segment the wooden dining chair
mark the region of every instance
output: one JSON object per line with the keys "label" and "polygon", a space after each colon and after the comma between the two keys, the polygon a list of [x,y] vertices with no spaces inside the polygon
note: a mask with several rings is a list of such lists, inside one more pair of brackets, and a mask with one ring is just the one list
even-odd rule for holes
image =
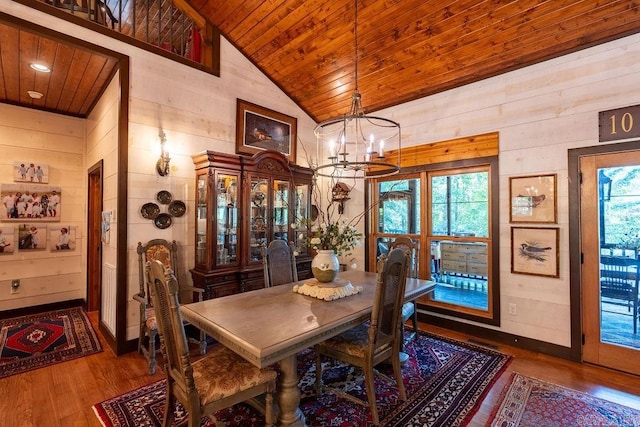
{"label": "wooden dining chair", "polygon": [[362,324],[327,340],[315,346],[316,358],[316,370],[315,389],[317,397],[323,390],[327,390],[353,402],[366,406],[367,403],[337,388],[322,384],[322,357],[327,356],[357,366],[363,370],[367,396],[373,423],[377,425],[379,421],[376,402],[374,373],[391,382],[390,378],[374,369],[375,366],[385,361],[391,361],[401,401],[407,400],[399,357],[402,338],[400,331],[401,313],[405,290],[407,271],[407,257],[405,251],[399,248],[390,251],[388,257],[382,256],[378,264],[378,271],[373,308],[370,322]]}
{"label": "wooden dining chair", "polygon": [[[389,245],[389,250],[400,248],[404,250],[408,257],[408,277],[413,278],[418,278],[419,268],[419,242],[412,239],[406,236],[397,236]],[[403,325],[411,318],[414,334],[409,339],[417,337],[418,331],[417,302],[416,299],[403,304],[402,311]],[[403,327],[401,331],[405,331]]]}
{"label": "wooden dining chair", "polygon": [[279,285],[298,281],[297,269],[295,260],[294,249],[283,240],[273,240],[267,248],[261,247],[262,254],[264,278],[266,288]]}
{"label": "wooden dining chair", "polygon": [[156,315],[164,356],[167,385],[163,421],[163,427],[170,427],[174,421],[176,402],[180,402],[188,413],[188,427],[199,427],[202,416],[213,414],[219,410],[261,395],[265,394],[265,425],[272,426],[274,421],[273,396],[276,386],[277,372],[270,368],[260,369],[220,344],[214,346],[207,355],[192,363],[189,356],[189,351],[178,297],[179,287],[173,272],[158,261],[148,262],[146,269],[149,273],[151,297],[156,311]]}
{"label": "wooden dining chair", "polygon": [[[139,274],[139,292],[132,297],[140,303],[140,320],[138,346],[138,350],[147,359],[150,374],[154,374],[156,369],[156,354],[158,350],[156,346],[157,336],[157,322],[154,307],[149,297],[149,285],[150,281],[145,266],[148,261],[159,260],[165,267],[177,271],[177,245],[176,241],[169,242],[163,239],[153,239],[143,245],[140,241],[137,247]],[[203,290],[192,286],[180,285],[180,300],[184,303],[194,302],[193,294],[197,294],[197,301],[202,301],[203,295]],[[189,338],[189,342],[199,345],[201,355],[206,353],[206,334],[199,329],[197,338]]]}

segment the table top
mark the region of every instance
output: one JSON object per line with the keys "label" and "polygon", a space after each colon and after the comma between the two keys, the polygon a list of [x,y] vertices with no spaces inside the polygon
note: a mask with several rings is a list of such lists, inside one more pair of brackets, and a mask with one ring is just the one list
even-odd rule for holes
{"label": "table top", "polygon": [[[376,280],[376,273],[357,271],[340,272],[340,278],[351,281],[354,286],[363,286],[363,291],[359,294],[331,301],[325,301],[293,292],[294,283],[213,299],[181,306],[183,318],[196,326],[258,367],[265,367],[301,350],[321,342],[367,320],[370,316],[372,310]],[[435,286],[434,282],[417,279],[407,279],[405,300],[413,300],[432,291]]]}

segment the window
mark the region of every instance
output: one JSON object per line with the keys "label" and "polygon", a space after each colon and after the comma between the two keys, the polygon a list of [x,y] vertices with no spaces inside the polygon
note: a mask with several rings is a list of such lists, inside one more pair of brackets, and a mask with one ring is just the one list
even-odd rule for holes
{"label": "window", "polygon": [[491,223],[497,220],[498,203],[491,200],[492,186],[497,187],[497,157],[483,159],[469,160],[447,163],[452,168],[442,169],[434,165],[424,165],[423,171],[405,176],[395,176],[382,180],[372,181],[371,193],[374,200],[379,200],[379,205],[372,213],[373,232],[369,241],[369,266],[381,254],[386,253],[389,242],[399,235],[405,235],[419,242],[418,276],[437,282],[433,295],[419,302],[428,306],[429,310],[491,324],[499,324],[498,273],[494,275],[491,267],[494,258],[497,264],[498,254],[494,244],[497,240],[497,226]]}

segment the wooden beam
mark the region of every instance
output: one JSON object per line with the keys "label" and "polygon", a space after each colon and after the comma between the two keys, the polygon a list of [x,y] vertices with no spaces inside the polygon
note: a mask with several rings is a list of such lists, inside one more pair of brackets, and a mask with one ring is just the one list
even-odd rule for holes
{"label": "wooden beam", "polygon": [[[499,141],[499,136],[498,132],[491,132],[491,133],[459,138],[445,141],[437,142],[402,148],[400,158],[402,168],[428,164],[448,162],[452,161],[485,157],[498,155]],[[395,158],[396,154],[393,150],[387,153],[389,158]]]}

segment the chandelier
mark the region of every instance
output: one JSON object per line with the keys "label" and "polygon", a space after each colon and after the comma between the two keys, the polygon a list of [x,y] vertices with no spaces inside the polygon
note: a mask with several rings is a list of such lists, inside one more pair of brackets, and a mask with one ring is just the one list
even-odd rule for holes
{"label": "chandelier", "polygon": [[334,178],[357,178],[362,179],[384,177],[398,173],[400,168],[401,131],[399,123],[389,119],[365,114],[362,104],[361,95],[358,90],[358,49],[357,26],[357,0],[355,4],[354,39],[355,51],[354,57],[355,79],[355,88],[349,112],[341,116],[320,122],[315,128],[314,132],[316,136],[318,164],[315,168],[317,175]]}

